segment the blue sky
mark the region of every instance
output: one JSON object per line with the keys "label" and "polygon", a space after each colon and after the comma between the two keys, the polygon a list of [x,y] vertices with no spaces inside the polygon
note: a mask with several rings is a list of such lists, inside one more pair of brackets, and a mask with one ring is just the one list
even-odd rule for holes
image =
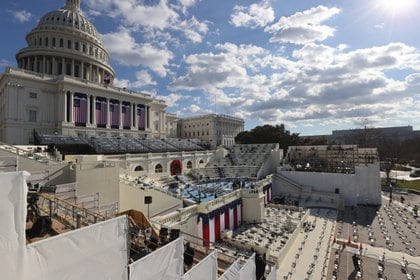
{"label": "blue sky", "polygon": [[[420,37],[418,30],[420,23],[420,0],[339,0],[335,1],[297,0],[236,1],[200,0],[82,0],[82,10],[100,32],[104,43],[111,55],[111,63],[117,74],[116,85],[154,94],[168,102],[168,111],[181,117],[216,112],[245,118],[246,130],[262,124],[285,124],[287,129],[302,135],[327,134],[336,129],[413,125],[415,129],[420,129]],[[0,1],[0,31],[3,39],[0,45],[0,66],[16,65],[14,56],[19,49],[26,46],[25,35],[35,27],[40,16],[64,6],[64,0],[30,0]]]}

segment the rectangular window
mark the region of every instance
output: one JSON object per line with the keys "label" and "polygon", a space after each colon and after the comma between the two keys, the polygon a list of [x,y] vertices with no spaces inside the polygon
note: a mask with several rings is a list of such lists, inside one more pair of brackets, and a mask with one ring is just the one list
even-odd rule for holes
{"label": "rectangular window", "polygon": [[29,97],[33,99],[37,99],[37,93],[34,92],[30,92],[29,95]]}
{"label": "rectangular window", "polygon": [[62,49],[64,45],[63,40],[64,39],[60,39],[60,46]]}
{"label": "rectangular window", "polygon": [[37,111],[33,110],[29,110],[29,122],[36,122],[37,120]]}
{"label": "rectangular window", "polygon": [[71,40],[68,40],[67,45],[68,48],[71,49]]}
{"label": "rectangular window", "polygon": [[55,47],[56,47],[56,39],[54,36],[52,39],[52,46]]}

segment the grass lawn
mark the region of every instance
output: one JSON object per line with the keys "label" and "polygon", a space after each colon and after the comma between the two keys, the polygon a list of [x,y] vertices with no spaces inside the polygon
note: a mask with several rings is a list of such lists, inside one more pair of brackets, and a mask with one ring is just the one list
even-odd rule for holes
{"label": "grass lawn", "polygon": [[419,191],[420,191],[420,179],[418,180],[408,181],[402,180],[398,180],[397,183],[397,187],[409,189],[413,189]]}
{"label": "grass lawn", "polygon": [[[419,191],[420,191],[420,179],[418,180],[407,181],[405,180],[397,180],[397,187],[402,188],[409,189],[413,189]],[[381,184],[384,185],[385,185],[386,179],[384,178],[381,179]]]}

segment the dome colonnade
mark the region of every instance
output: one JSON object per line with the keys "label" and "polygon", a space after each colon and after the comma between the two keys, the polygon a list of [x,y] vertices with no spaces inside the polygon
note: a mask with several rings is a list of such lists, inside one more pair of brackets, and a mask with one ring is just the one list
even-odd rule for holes
{"label": "dome colonnade", "polygon": [[32,31],[27,34],[26,39],[28,46],[22,49],[17,53],[16,58],[19,68],[43,74],[54,75],[66,75],[85,80],[100,83],[112,84],[116,73],[108,63],[109,57],[109,53],[105,48],[94,25],[85,17],[80,9],[80,0],[67,0],[65,7],[48,13],[42,17],[37,26]]}

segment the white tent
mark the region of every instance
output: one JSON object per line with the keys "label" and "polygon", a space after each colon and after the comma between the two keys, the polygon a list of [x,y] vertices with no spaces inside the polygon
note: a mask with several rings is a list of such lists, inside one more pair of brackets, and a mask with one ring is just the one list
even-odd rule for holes
{"label": "white tent", "polygon": [[276,269],[275,267],[271,267],[271,270],[269,274],[266,279],[267,280],[276,280],[277,278],[277,274]]}
{"label": "white tent", "polygon": [[217,278],[217,252],[215,249],[213,252],[209,254],[209,255],[194,266],[183,276],[183,280],[193,280],[197,279],[204,280],[216,280]]}
{"label": "white tent", "polygon": [[255,253],[254,253],[241,268],[240,272],[239,273],[239,279],[242,280],[256,280],[256,270],[255,257]]}
{"label": "white tent", "polygon": [[25,179],[30,175],[25,172],[11,172],[9,173],[0,173],[0,220],[2,225],[0,229],[0,263],[1,279],[10,280],[23,280],[38,279],[49,280],[64,279],[68,280],[89,279],[127,279],[127,218],[123,216],[76,230],[27,245],[25,244],[26,204],[27,187]]}
{"label": "white tent", "polygon": [[241,267],[240,264],[240,259],[237,259],[223,274],[219,279],[220,280],[239,280],[239,272]]}
{"label": "white tent", "polygon": [[130,275],[129,280],[180,280],[183,274],[183,238],[181,237],[177,239],[133,263],[129,265]]}

